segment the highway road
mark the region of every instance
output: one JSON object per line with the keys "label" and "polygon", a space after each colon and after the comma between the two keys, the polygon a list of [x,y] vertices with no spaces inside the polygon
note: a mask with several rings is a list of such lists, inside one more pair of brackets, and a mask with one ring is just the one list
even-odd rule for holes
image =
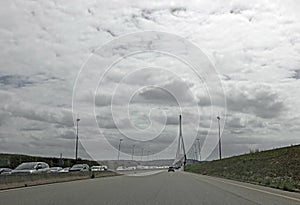
{"label": "highway road", "polygon": [[191,204],[204,205],[252,205],[256,204],[269,205],[300,205],[300,193],[295,193],[287,192],[275,189],[244,183],[188,173],[180,171],[173,173],[168,173],[164,171],[153,175],[143,176],[122,176],[93,179],[29,187],[0,191],[0,205],[51,205],[55,204],[60,205],[77,205],[75,204],[86,205],[101,204],[140,205],[146,204],[157,205],[169,204],[176,205],[187,205]]}

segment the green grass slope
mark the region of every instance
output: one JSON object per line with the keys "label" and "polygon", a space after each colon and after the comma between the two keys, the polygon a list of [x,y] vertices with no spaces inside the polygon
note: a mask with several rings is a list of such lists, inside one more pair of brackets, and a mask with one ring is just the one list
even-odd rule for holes
{"label": "green grass slope", "polygon": [[207,162],[202,162],[198,164],[193,164],[186,167],[186,171],[207,175],[220,177],[242,181],[250,182],[272,187],[291,191],[300,190],[300,144],[295,146],[292,146],[265,151],[252,153],[219,160]]}

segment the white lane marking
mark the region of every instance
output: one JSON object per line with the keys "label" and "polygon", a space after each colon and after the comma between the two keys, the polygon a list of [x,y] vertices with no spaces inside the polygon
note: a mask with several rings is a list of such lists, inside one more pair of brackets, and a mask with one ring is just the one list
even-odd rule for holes
{"label": "white lane marking", "polygon": [[[210,177],[209,177],[210,179],[221,182],[226,184],[230,184],[235,186],[245,188],[247,189],[256,191],[272,195],[288,199],[300,202],[300,199],[295,198],[279,194],[274,193],[267,191],[262,190],[250,187],[249,187],[242,185],[226,181],[225,181],[218,179]],[[201,181],[204,181],[200,179],[201,178],[197,176],[193,176],[197,179]]]}

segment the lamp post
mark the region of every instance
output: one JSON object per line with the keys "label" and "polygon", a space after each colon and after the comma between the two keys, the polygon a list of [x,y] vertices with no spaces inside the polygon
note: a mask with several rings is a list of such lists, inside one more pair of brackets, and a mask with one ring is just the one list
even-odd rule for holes
{"label": "lamp post", "polygon": [[199,157],[199,161],[201,161],[201,143],[199,138],[197,139],[198,143]]}
{"label": "lamp post", "polygon": [[195,162],[198,158],[197,153],[197,147],[195,143],[194,146],[194,152]]}
{"label": "lamp post", "polygon": [[147,159],[149,162],[149,155],[152,153],[149,151],[147,152],[148,156],[147,154]]}
{"label": "lamp post", "polygon": [[135,146],[134,144],[132,147],[132,162],[133,160],[134,152]]}
{"label": "lamp post", "polygon": [[123,140],[124,139],[120,139],[118,151],[118,162],[120,158],[120,155],[121,143]]}
{"label": "lamp post", "polygon": [[143,157],[144,148],[142,148],[141,153],[141,162]]}
{"label": "lamp post", "polygon": [[77,127],[76,138],[75,154],[75,158],[76,162],[78,158],[78,138],[79,140],[78,131],[78,125],[80,120],[79,117],[77,117],[76,122]]}
{"label": "lamp post", "polygon": [[219,133],[219,157],[220,161],[222,158],[221,143],[220,128],[220,118],[221,117],[217,116],[218,123]]}

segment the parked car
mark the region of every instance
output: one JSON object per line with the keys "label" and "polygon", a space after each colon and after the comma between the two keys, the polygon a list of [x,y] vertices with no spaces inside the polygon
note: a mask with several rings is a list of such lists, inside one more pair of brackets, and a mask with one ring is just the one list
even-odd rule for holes
{"label": "parked car", "polygon": [[65,167],[67,168],[64,168],[58,172],[62,173],[66,173],[69,172],[70,167]]}
{"label": "parked car", "polygon": [[102,171],[102,170],[101,166],[92,166],[91,169],[91,171]]}
{"label": "parked car", "polygon": [[176,169],[180,169],[182,167],[180,165],[176,164],[174,168]]}
{"label": "parked car", "polygon": [[106,170],[104,171],[108,170],[108,167],[105,165],[100,166],[104,169],[102,170]]}
{"label": "parked car", "polygon": [[69,172],[76,171],[90,171],[89,165],[85,164],[76,164],[70,168],[69,171]]}
{"label": "parked car", "polygon": [[107,167],[105,166],[92,166],[91,169],[91,171],[103,171],[107,170]]}
{"label": "parked car", "polygon": [[51,173],[53,173],[61,171],[63,168],[61,167],[53,167],[49,168],[48,172]]}
{"label": "parked car", "polygon": [[26,162],[21,164],[13,170],[12,169],[12,174],[15,173],[34,173],[47,172],[49,169],[49,165],[47,163],[43,162]]}
{"label": "parked car", "polygon": [[0,174],[10,174],[11,173],[12,169],[8,168],[0,168]]}
{"label": "parked car", "polygon": [[168,172],[175,172],[175,168],[172,166],[171,165],[168,169]]}

